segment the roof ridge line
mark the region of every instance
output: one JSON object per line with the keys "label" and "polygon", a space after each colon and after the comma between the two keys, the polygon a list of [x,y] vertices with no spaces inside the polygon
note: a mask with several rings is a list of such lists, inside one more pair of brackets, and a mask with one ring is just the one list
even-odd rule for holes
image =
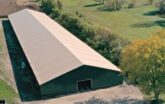
{"label": "roof ridge line", "polygon": [[[62,42],[57,38],[56,38],[68,51],[77,59],[78,59],[81,64],[83,65],[84,64],[80,59],[79,57],[74,54],[73,55],[74,51],[73,53],[70,48],[69,48],[64,44],[62,44]],[[29,12],[29,9],[27,9],[30,14],[33,15],[38,22],[39,23],[44,27],[45,27],[47,31],[51,34],[54,34],[50,31],[47,30],[51,30],[45,26],[42,22],[37,19],[36,18],[36,17],[33,13]],[[56,22],[57,24],[63,28],[65,28],[59,24]],[[47,15],[45,13],[41,12],[43,15]],[[54,35],[51,36],[56,37]],[[49,18],[51,19],[50,16]],[[67,31],[70,33],[68,30]],[[37,12],[36,10],[35,12]],[[31,10],[30,9],[30,11],[31,11]],[[33,11],[32,10],[32,12],[33,12]]]}

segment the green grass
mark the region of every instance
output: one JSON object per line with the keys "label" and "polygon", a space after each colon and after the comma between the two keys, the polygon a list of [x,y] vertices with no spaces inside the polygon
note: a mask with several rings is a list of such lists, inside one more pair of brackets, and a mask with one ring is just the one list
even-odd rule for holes
{"label": "green grass", "polygon": [[77,11],[85,17],[85,18],[96,26],[98,26],[106,28],[112,31],[112,32],[121,36],[128,39],[143,39],[148,37],[152,35],[156,32],[161,30],[164,27],[160,25],[161,22],[165,22],[163,19],[156,15],[149,16],[143,14],[148,13],[157,10],[157,9],[155,6],[151,5],[143,6],[131,9],[125,8],[120,11],[114,11],[112,12],[103,10],[100,8],[103,8],[103,5],[90,6],[86,7],[85,6],[94,4],[98,3],[93,0],[61,0],[63,4],[63,11],[68,13],[75,14],[76,10]]}
{"label": "green grass", "polygon": [[160,99],[163,99],[164,102],[162,103],[165,104],[165,93],[160,95]]}
{"label": "green grass", "polygon": [[14,99],[18,96],[17,95],[13,88],[5,83],[5,82],[6,81],[0,80],[0,99],[5,99],[6,100],[8,104],[10,104],[14,103],[16,99]]}
{"label": "green grass", "polygon": [[[0,40],[0,54],[2,50],[2,44]],[[0,28],[0,34],[2,34],[2,30]]]}

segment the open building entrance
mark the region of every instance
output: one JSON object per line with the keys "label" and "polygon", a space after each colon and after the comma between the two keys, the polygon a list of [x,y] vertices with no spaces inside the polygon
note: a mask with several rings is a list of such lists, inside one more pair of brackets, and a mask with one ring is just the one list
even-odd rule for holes
{"label": "open building entrance", "polygon": [[84,91],[92,89],[91,88],[91,80],[82,80],[84,81],[79,81],[78,84],[78,91]]}

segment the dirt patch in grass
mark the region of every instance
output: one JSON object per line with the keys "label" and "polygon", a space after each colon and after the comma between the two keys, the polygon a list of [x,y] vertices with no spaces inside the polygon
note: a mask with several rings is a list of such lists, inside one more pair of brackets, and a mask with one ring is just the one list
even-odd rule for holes
{"label": "dirt patch in grass", "polygon": [[7,103],[10,104],[17,104],[18,103],[17,98],[18,95],[16,94],[15,90],[4,81],[2,80],[0,80],[0,99],[3,100],[1,99],[6,100]]}
{"label": "dirt patch in grass", "polygon": [[36,8],[38,8],[37,4],[33,3],[34,2],[30,2],[30,0],[0,0],[0,17],[7,17],[7,15],[8,15],[24,8],[38,9]]}

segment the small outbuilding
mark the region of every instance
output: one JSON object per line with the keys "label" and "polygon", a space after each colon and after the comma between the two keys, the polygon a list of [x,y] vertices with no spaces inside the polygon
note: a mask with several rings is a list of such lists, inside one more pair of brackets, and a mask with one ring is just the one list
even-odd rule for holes
{"label": "small outbuilding", "polygon": [[55,96],[63,95],[71,93],[84,91],[96,89],[113,86],[117,85],[122,84],[123,81],[120,75],[121,70],[102,56],[80,40],[53,20],[46,15],[46,14],[28,9],[24,9],[8,16],[12,26],[14,30],[18,40],[30,66],[36,78],[39,85],[41,95],[43,98]]}

